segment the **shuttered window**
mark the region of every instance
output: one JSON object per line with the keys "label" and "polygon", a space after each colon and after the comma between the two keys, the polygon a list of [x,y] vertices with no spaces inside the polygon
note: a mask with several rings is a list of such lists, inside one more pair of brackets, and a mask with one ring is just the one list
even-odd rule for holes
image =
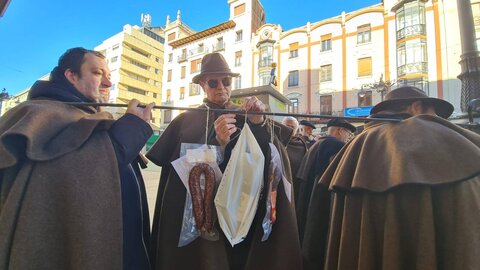
{"label": "shuttered window", "polygon": [[191,73],[195,73],[200,71],[201,65],[201,59],[195,59],[197,60],[192,60],[191,63]]}
{"label": "shuttered window", "polygon": [[358,77],[367,76],[371,75],[372,73],[372,62],[371,57],[366,57],[368,58],[362,58],[358,59]]}
{"label": "shuttered window", "polygon": [[294,58],[298,57],[298,42],[294,42],[296,43],[291,43],[289,46],[289,58]]}
{"label": "shuttered window", "polygon": [[185,97],[185,87],[180,87],[180,98],[182,101]]}
{"label": "shuttered window", "polygon": [[186,70],[186,66],[182,66],[181,69],[181,79],[185,78]]}
{"label": "shuttered window", "polygon": [[244,13],[245,11],[245,4],[243,4],[236,6],[234,9],[234,16],[236,16]]}
{"label": "shuttered window", "polygon": [[170,41],[174,40],[176,37],[176,33],[174,32],[175,33],[170,33],[168,36],[167,40]]}

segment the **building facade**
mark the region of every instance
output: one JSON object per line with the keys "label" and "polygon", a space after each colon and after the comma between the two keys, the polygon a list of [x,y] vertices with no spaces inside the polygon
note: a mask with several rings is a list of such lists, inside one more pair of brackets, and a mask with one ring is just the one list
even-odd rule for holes
{"label": "building facade", "polygon": [[[343,115],[346,108],[360,107],[367,108],[381,101],[389,90],[406,84],[420,87],[430,96],[445,99],[455,105],[455,112],[460,112],[460,100],[461,82],[457,77],[461,72],[460,64],[461,46],[457,1],[427,0],[385,0],[375,5],[315,22],[308,22],[302,27],[285,30],[278,24],[265,23],[265,11],[258,0],[228,0],[230,16],[228,21],[200,32],[194,32],[180,20],[180,13],[174,23],[167,20],[166,28],[165,61],[162,94],[162,104],[184,107],[200,105],[204,96],[198,85],[191,84],[191,78],[200,71],[200,61],[204,54],[213,51],[220,51],[234,71],[241,74],[240,79],[234,81],[233,89],[256,87],[271,83],[272,68],[274,70],[276,89],[292,101],[291,112],[333,115]],[[476,32],[477,44],[480,44],[480,0],[466,0],[472,7]],[[163,126],[180,112],[166,111]]]}
{"label": "building facade", "polygon": [[[460,112],[460,100],[461,82],[457,77],[461,72],[460,62],[461,46],[457,1],[417,0],[385,0],[378,4],[363,8],[356,11],[329,18],[284,32],[279,25],[266,24],[256,31],[252,40],[254,51],[254,64],[252,68],[257,76],[253,76],[252,85],[260,85],[266,82],[266,65],[277,64],[278,88],[294,105],[291,111],[301,113],[343,115],[345,108],[371,106],[381,101],[386,93],[391,89],[403,85],[413,85],[422,89],[430,96],[446,99],[455,105],[455,112]],[[480,1],[476,0],[464,4],[471,4],[476,28],[477,44],[480,44]]]}
{"label": "building facade", "polygon": [[[110,90],[110,94],[109,103],[116,103],[127,104],[129,100],[134,98],[143,103],[155,102],[157,104],[161,103],[162,76],[163,72],[164,53],[163,49],[164,45],[163,28],[146,26],[140,27],[136,26],[124,25],[123,31],[103,41],[101,45],[95,47],[95,50],[102,52],[105,56],[111,73],[112,86]],[[153,110],[152,123],[158,129],[160,125],[161,117],[161,112],[158,110]],[[107,108],[116,117],[123,115],[126,109],[124,108]]]}

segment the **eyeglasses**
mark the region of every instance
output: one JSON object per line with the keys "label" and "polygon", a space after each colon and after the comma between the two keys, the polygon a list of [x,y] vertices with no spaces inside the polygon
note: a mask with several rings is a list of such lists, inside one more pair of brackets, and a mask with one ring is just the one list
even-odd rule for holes
{"label": "eyeglasses", "polygon": [[[211,88],[217,88],[219,83],[219,79],[211,79],[207,81],[208,86]],[[226,78],[222,78],[221,81],[223,85],[223,86],[227,87],[231,85],[232,81],[232,78],[230,77],[224,77]]]}

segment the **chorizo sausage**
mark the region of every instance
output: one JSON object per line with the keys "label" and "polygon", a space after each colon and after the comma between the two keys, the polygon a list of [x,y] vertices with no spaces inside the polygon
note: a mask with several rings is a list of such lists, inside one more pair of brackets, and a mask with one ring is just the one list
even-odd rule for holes
{"label": "chorizo sausage", "polygon": [[[205,163],[199,163],[193,167],[190,171],[189,178],[189,184],[190,192],[192,196],[192,202],[194,215],[196,226],[198,230],[205,230],[209,233],[213,228],[213,204],[215,184],[215,173],[212,167]],[[205,177],[205,191],[203,195],[202,192],[200,182],[200,178],[203,173]]]}

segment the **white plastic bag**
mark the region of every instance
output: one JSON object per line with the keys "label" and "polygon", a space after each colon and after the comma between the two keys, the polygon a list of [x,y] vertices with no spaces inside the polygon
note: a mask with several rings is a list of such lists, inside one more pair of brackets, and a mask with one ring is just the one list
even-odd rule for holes
{"label": "white plastic bag", "polygon": [[232,246],[241,242],[247,235],[256,212],[263,183],[264,172],[264,164],[265,158],[255,138],[248,125],[244,125],[237,141],[225,170],[214,201],[216,207],[219,223],[225,235]]}
{"label": "white plastic bag", "polygon": [[[194,217],[193,208],[191,195],[189,187],[189,173],[195,164],[206,163],[210,165],[215,173],[215,179],[219,182],[222,177],[222,173],[217,163],[223,159],[218,146],[195,144],[188,144],[182,143],[180,154],[180,157],[172,162],[173,167],[179,176],[187,191],[184,208],[184,212],[181,231],[178,244],[178,248],[189,244],[200,236],[206,240],[215,241],[219,239],[219,232],[215,229],[210,233],[203,232],[198,229]],[[204,189],[204,181],[201,181],[202,192]]]}

